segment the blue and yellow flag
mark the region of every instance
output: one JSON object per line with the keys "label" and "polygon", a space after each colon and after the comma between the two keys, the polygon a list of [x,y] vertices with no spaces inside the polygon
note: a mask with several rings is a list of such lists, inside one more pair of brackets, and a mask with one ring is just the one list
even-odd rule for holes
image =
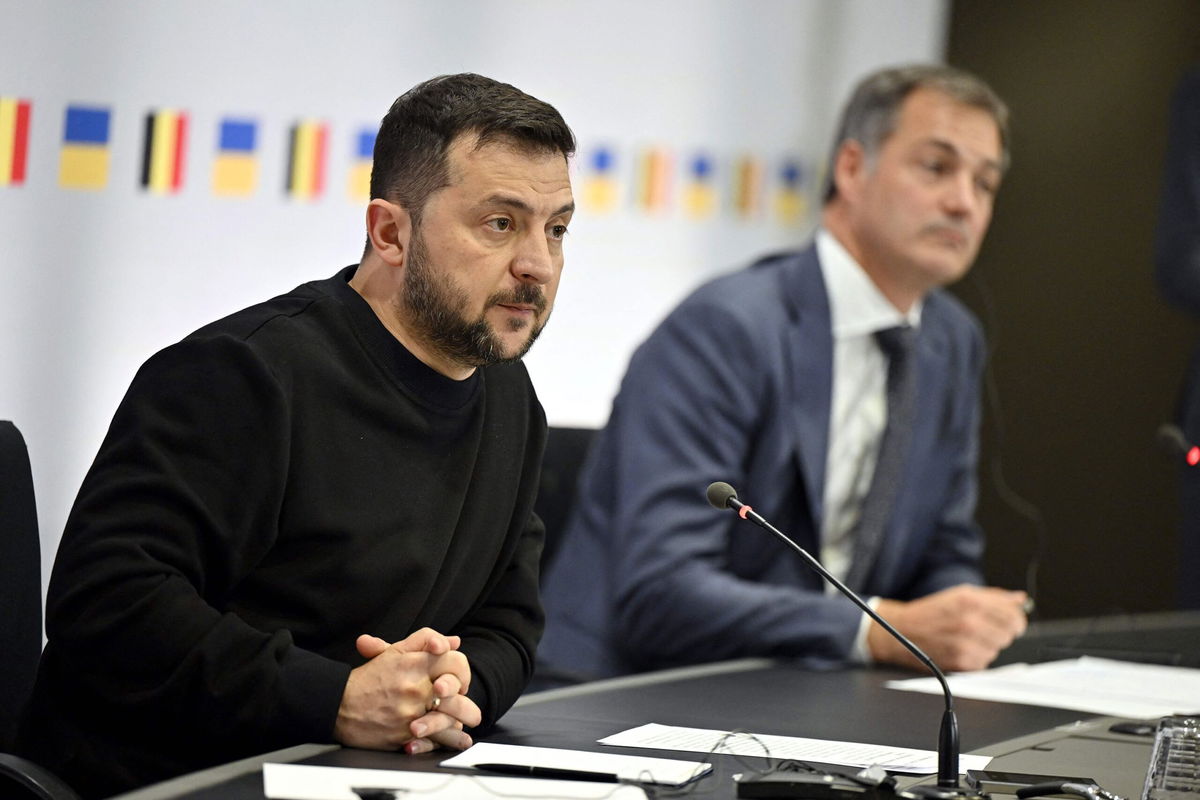
{"label": "blue and yellow flag", "polygon": [[140,186],[145,190],[158,194],[176,193],[182,188],[184,177],[184,166],[187,142],[188,118],[186,113],[170,109],[150,111],[145,117]]}
{"label": "blue and yellow flag", "polygon": [[59,184],[66,188],[89,189],[102,189],[107,183],[110,157],[109,148],[109,136],[111,112],[108,108],[76,106],[68,106],[65,115],[63,142],[60,158]]}
{"label": "blue and yellow flag", "polygon": [[805,173],[799,161],[791,158],[784,160],[779,170],[779,181],[775,196],[776,215],[783,224],[793,226],[803,223],[808,213],[808,203],[804,193],[805,187]]}
{"label": "blue and yellow flag", "polygon": [[714,167],[712,159],[704,153],[698,153],[689,162],[688,177],[683,190],[683,206],[688,217],[695,219],[704,219],[712,216],[717,207],[717,192],[714,179]]}
{"label": "blue and yellow flag", "polygon": [[588,165],[588,171],[584,180],[583,193],[583,201],[586,208],[593,213],[606,214],[614,211],[618,203],[619,189],[615,171],[615,157],[611,149],[603,145],[592,150]]}
{"label": "blue and yellow flag", "polygon": [[4,97],[0,97],[0,186],[17,185],[23,184],[26,176],[29,130],[31,115],[31,103],[27,100]]}
{"label": "blue and yellow flag", "polygon": [[349,174],[348,191],[352,200],[359,201],[366,201],[370,199],[370,181],[374,146],[377,132],[375,128],[362,128],[355,137],[352,163]]}
{"label": "blue and yellow flag", "polygon": [[289,138],[287,178],[285,192],[297,200],[313,200],[321,195],[325,187],[325,178],[328,132],[328,126],[322,122],[311,120],[304,120],[291,127]]}
{"label": "blue and yellow flag", "polygon": [[244,197],[253,194],[257,187],[258,171],[258,159],[256,153],[257,123],[252,120],[226,117],[221,120],[218,127],[217,152],[213,162],[212,187],[214,194],[221,196],[237,196]]}

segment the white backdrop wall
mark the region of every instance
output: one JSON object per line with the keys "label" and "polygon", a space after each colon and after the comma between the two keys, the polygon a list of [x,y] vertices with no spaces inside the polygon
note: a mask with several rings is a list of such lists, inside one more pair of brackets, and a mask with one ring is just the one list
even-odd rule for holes
{"label": "white backdrop wall", "polygon": [[[0,97],[27,101],[31,109],[24,180],[0,179],[0,418],[15,420],[29,442],[43,537],[44,581],[73,497],[135,370],[150,354],[208,321],[357,261],[363,242],[363,202],[346,191],[355,132],[378,121],[394,97],[420,80],[446,72],[475,71],[506,81],[557,106],[581,144],[572,171],[581,207],[567,240],[567,264],[553,321],[527,360],[552,425],[602,425],[629,355],[664,313],[698,282],[766,252],[800,243],[811,230],[823,160],[837,107],[857,77],[881,64],[940,58],[944,46],[945,0],[572,0],[329,2],[310,0],[93,0],[89,2],[0,0]],[[105,107],[110,113],[107,179],[103,188],[84,190],[59,186],[66,108],[75,105]],[[179,192],[158,195],[139,186],[145,114],[165,107],[186,112],[189,131]],[[211,188],[217,126],[227,115],[256,120],[258,183],[247,198],[219,197]],[[330,133],[325,191],[310,201],[293,200],[284,193],[288,128],[304,117],[324,120]],[[634,201],[638,155],[655,147],[673,164],[666,204],[650,210]],[[783,220],[772,206],[781,161],[798,162],[805,213]],[[698,217],[687,203],[691,158],[699,152],[709,161],[714,211]],[[610,153],[617,200],[611,208],[586,204],[586,191],[599,179],[591,164],[598,147]],[[756,204],[743,214],[734,198],[737,160],[748,154],[762,169]]]}

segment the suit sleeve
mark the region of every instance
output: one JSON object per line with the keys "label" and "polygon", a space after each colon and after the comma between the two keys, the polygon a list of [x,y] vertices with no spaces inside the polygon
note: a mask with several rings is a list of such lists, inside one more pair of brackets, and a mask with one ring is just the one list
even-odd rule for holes
{"label": "suit sleeve", "polygon": [[[806,655],[838,660],[847,656],[861,613],[845,598],[827,596],[816,582],[811,590],[741,578],[732,571],[728,556],[730,536],[768,536],[709,506],[703,495],[708,484],[719,479],[739,485],[767,415],[779,412],[779,365],[770,363],[772,346],[757,331],[770,326],[750,326],[728,309],[693,300],[679,307],[634,356],[615,404],[609,429],[598,467],[615,475],[612,580],[619,635],[629,661],[647,668],[748,656]],[[777,558],[794,557],[779,547]]]}
{"label": "suit sleeve", "polygon": [[289,411],[279,382],[244,343],[229,336],[203,341],[188,340],[156,355],[140,370],[118,410],[96,460],[84,482],[62,540],[48,596],[47,629],[50,642],[89,697],[102,698],[145,729],[169,731],[180,721],[212,739],[265,748],[306,741],[328,741],[350,667],[296,647],[287,631],[268,633],[253,628],[234,614],[221,612],[223,598],[272,546],[287,475]]}

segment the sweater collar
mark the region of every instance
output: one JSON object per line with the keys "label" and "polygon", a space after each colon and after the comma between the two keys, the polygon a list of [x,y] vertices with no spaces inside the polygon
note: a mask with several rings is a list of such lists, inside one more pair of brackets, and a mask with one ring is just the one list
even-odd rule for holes
{"label": "sweater collar", "polygon": [[342,269],[331,278],[319,283],[320,288],[341,302],[351,319],[364,344],[376,359],[390,374],[410,391],[431,404],[449,409],[461,408],[469,403],[478,391],[482,381],[482,369],[477,369],[466,379],[459,381],[443,375],[420,361],[385,327],[366,300],[348,284],[355,273],[357,264]]}

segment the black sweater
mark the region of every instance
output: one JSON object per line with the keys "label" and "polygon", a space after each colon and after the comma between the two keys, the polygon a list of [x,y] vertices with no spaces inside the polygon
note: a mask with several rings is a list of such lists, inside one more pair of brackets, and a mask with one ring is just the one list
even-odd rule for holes
{"label": "black sweater", "polygon": [[489,725],[510,707],[527,683],[543,621],[536,583],[543,528],[532,512],[546,423],[523,365],[480,368],[466,381],[452,381],[421,364],[391,336],[348,282],[352,266],[329,280],[313,282],[212,324],[152,357],[136,375],[77,498],[58,552],[47,601],[48,641],[23,736],[25,752],[63,773],[86,797],[110,794],[196,769],[300,742],[329,742],[350,668],[361,663],[353,642],[363,632],[394,641],[423,626],[462,636],[473,677],[470,693]]}

